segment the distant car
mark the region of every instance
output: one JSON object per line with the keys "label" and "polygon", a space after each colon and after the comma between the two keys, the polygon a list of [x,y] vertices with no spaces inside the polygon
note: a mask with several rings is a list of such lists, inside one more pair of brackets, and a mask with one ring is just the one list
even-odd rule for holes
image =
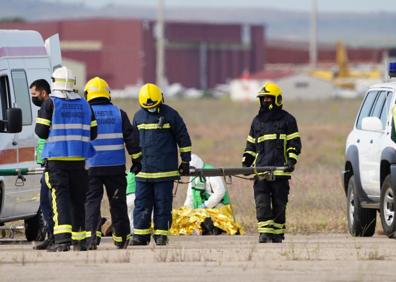
{"label": "distant car", "polygon": [[[32,104],[28,86],[35,80],[44,78],[49,82],[55,64],[61,63],[59,39],[57,35],[44,42],[40,34],[35,31],[7,30],[0,30],[0,165],[0,170],[8,170],[37,167],[34,156],[34,152],[37,141],[34,131],[36,117],[38,108]],[[39,207],[40,185],[40,175],[29,175],[24,177],[8,176],[0,176],[0,225],[17,220],[24,220],[25,226],[25,234],[28,241],[43,240],[45,236],[44,222]],[[19,125],[13,120],[19,118],[14,114],[19,111],[20,116]]]}
{"label": "distant car", "polygon": [[379,212],[384,233],[390,237],[394,237],[396,229],[395,211],[396,183],[396,143],[391,139],[392,123],[392,110],[395,105],[396,82],[386,82],[371,86],[365,96],[357,116],[352,130],[347,137],[345,155],[345,167],[343,175],[343,182],[347,200],[347,212],[348,228],[351,235],[356,236],[372,236],[375,232],[377,210]]}

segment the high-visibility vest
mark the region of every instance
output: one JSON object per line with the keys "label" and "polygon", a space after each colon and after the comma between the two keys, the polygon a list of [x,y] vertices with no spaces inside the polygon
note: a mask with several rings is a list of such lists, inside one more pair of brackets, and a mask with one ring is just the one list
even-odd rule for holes
{"label": "high-visibility vest", "polygon": [[98,126],[98,136],[92,143],[96,151],[96,155],[88,160],[88,167],[93,167],[114,166],[125,165],[126,160],[125,155],[124,142],[122,128],[122,121],[120,109],[112,104],[105,104],[103,105],[92,105],[93,111],[94,111]]}
{"label": "high-visibility vest", "polygon": [[[195,209],[200,207],[203,203],[209,199],[210,195],[206,190],[206,179],[201,177],[196,177],[193,181],[192,186],[193,204],[193,208]],[[223,199],[219,202],[225,205],[226,205],[230,204],[230,198],[227,189],[226,190]],[[208,164],[205,163],[203,168],[214,168],[212,165]]]}
{"label": "high-visibility vest", "polygon": [[51,97],[54,107],[49,136],[43,150],[42,157],[51,160],[82,160],[91,157],[96,153],[90,141],[91,121],[91,110],[88,103],[82,99],[76,99],[68,100],[56,97]]}

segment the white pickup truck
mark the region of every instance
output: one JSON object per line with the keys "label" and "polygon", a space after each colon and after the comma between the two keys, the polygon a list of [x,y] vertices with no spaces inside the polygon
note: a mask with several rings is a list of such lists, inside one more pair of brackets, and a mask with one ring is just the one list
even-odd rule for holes
{"label": "white pickup truck", "polygon": [[355,124],[346,141],[344,177],[343,179],[345,192],[347,197],[347,215],[349,232],[354,236],[371,236],[375,233],[377,210],[379,212],[384,233],[390,237],[395,237],[396,231],[395,209],[396,205],[396,144],[394,140],[392,130],[393,118],[392,111],[395,106],[396,94],[396,82],[390,81],[374,85],[368,90],[357,114]]}
{"label": "white pickup truck", "polygon": [[[45,79],[49,82],[53,68],[61,64],[59,37],[55,35],[44,42],[40,34],[35,31],[9,30],[0,30],[0,143],[0,170],[37,167],[34,153],[37,139],[34,133],[35,121],[38,109],[31,101],[29,86],[34,80]],[[8,176],[0,176],[0,225],[4,225],[4,223],[17,220],[24,220],[26,237],[28,241],[44,239],[43,221],[39,207],[40,183],[41,175],[29,175],[24,177]],[[22,113],[21,120],[18,120],[18,111],[18,107]],[[19,121],[22,127],[19,133],[17,129]]]}

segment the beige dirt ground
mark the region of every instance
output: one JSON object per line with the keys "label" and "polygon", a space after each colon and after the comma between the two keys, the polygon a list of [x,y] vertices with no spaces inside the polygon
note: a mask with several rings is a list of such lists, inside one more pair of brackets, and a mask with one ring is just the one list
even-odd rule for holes
{"label": "beige dirt ground", "polygon": [[115,250],[109,237],[96,251],[59,253],[48,253],[44,251],[33,251],[31,243],[0,241],[0,281],[82,281],[247,281],[394,281],[396,253],[394,249],[395,241],[379,235],[373,238],[354,238],[345,234],[323,234],[319,235],[288,235],[283,244],[257,244],[257,236],[179,237],[171,237],[169,246],[157,247],[152,244],[144,247],[130,247],[126,250]]}

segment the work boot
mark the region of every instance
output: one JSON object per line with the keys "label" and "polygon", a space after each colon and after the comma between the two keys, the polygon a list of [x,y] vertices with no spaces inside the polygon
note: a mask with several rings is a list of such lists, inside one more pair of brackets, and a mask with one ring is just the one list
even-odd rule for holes
{"label": "work boot", "polygon": [[133,235],[132,239],[130,244],[135,246],[138,245],[148,245],[150,242],[150,235]]}
{"label": "work boot", "polygon": [[87,244],[87,249],[90,250],[97,250],[97,244],[92,242],[89,244]]}
{"label": "work boot", "polygon": [[283,239],[284,241],[284,236],[280,234],[275,234],[277,235],[273,235],[272,240],[273,243],[282,243]]}
{"label": "work boot", "polygon": [[33,249],[36,250],[45,250],[55,243],[54,240],[54,239],[53,235],[48,235],[47,239],[46,239],[40,243],[34,246]]}
{"label": "work boot", "polygon": [[115,244],[118,250],[119,249],[126,249],[128,247],[130,240],[128,239],[129,240],[125,240],[122,242],[115,242]]}
{"label": "work boot", "polygon": [[98,239],[100,238],[96,237],[94,237],[90,236],[92,237],[86,238],[86,245],[88,250],[97,250],[98,244],[99,246]]}
{"label": "work boot", "polygon": [[168,240],[167,236],[163,235],[154,235],[154,240],[157,246],[162,246],[167,245],[168,241]]}
{"label": "work boot", "polygon": [[79,241],[73,241],[73,251],[86,251],[88,250],[87,245],[87,244],[86,240],[83,240]]}
{"label": "work boot", "polygon": [[264,233],[260,233],[259,238],[259,243],[268,243],[272,241],[272,234]]}
{"label": "work boot", "polygon": [[[125,236],[121,236],[121,242],[114,241],[114,243],[118,250],[119,249],[126,249],[129,244],[129,243],[131,236],[130,234],[129,234]],[[114,237],[113,238],[114,240]]]}
{"label": "work boot", "polygon": [[70,243],[55,243],[47,248],[47,251],[50,252],[65,252],[70,251]]}

